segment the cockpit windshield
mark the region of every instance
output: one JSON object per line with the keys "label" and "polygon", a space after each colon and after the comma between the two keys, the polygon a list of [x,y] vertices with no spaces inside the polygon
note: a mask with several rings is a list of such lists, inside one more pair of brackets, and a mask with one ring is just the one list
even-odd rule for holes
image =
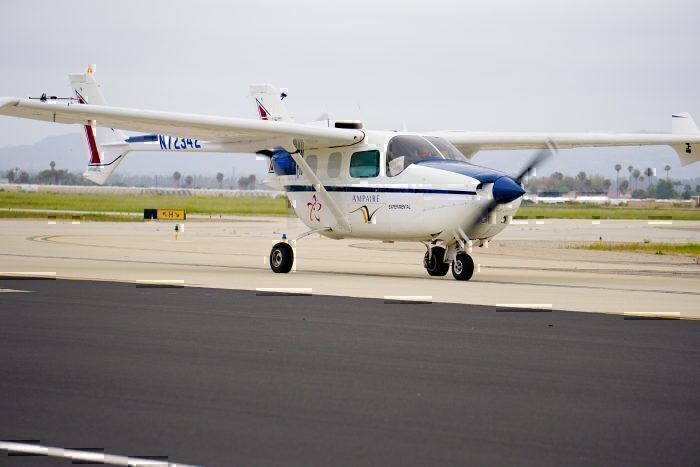
{"label": "cockpit windshield", "polygon": [[443,159],[467,162],[467,160],[456,147],[446,140],[438,137],[425,137],[410,135],[400,135],[393,138],[389,141],[387,149],[387,176],[395,176],[401,173],[406,168],[412,164],[427,160],[438,160]]}

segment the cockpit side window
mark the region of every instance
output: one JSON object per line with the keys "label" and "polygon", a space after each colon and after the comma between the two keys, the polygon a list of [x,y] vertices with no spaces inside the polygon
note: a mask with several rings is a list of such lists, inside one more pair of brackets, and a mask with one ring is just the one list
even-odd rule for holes
{"label": "cockpit side window", "polygon": [[379,174],[379,169],[380,153],[376,150],[370,150],[366,151],[356,152],[352,154],[350,164],[350,176],[356,178],[366,178],[377,177]]}
{"label": "cockpit side window", "polygon": [[436,148],[436,147],[425,139],[419,136],[407,135],[400,135],[393,138],[389,141],[387,149],[387,176],[395,176],[401,173],[408,166],[416,162],[434,159],[445,159]]}

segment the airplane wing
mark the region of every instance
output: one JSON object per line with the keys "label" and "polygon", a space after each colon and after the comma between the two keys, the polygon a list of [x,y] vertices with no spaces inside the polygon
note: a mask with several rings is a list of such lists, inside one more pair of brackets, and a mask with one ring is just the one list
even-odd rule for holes
{"label": "airplane wing", "polygon": [[671,146],[678,154],[682,165],[700,161],[700,131],[688,113],[673,115],[672,121],[672,133],[563,133],[487,132],[447,131],[431,132],[430,136],[438,136],[448,140],[454,145],[467,157],[472,157],[476,152],[486,150],[503,150],[536,149],[546,148],[549,142],[553,143],[560,148],[627,146],[663,145]]}
{"label": "airplane wing", "polygon": [[350,146],[361,142],[365,135],[361,130],[320,127],[294,123],[190,114],[63,102],[46,100],[0,97],[0,115],[4,115],[59,123],[88,125],[95,124],[104,127],[150,133],[156,133],[180,137],[232,144],[237,151],[246,152],[253,152],[277,146],[293,150],[293,140],[301,141],[305,148],[336,147]]}

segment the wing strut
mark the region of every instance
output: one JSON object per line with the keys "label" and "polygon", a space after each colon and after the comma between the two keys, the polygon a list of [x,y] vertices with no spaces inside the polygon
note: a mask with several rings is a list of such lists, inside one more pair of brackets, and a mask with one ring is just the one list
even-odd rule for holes
{"label": "wing strut", "polygon": [[298,166],[301,167],[303,175],[327,205],[336,221],[337,227],[335,230],[341,233],[350,233],[351,229],[350,225],[340,209],[324,187],[320,180],[315,173],[306,162],[303,157],[304,147],[303,141],[298,139],[294,139],[294,144],[297,149],[296,153],[291,153],[291,155]]}

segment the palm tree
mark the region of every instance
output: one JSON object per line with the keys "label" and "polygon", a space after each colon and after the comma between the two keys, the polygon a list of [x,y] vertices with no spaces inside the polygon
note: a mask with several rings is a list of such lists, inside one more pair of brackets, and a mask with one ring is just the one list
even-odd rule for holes
{"label": "palm tree", "polygon": [[632,173],[634,169],[635,168],[631,165],[630,164],[627,168],[629,174],[628,177],[628,181],[631,186],[632,178]]}
{"label": "palm tree", "polygon": [[654,169],[650,168],[645,169],[645,171],[644,173],[647,177],[649,181],[648,189],[652,188],[653,182]]}
{"label": "palm tree", "polygon": [[219,185],[219,189],[222,189],[222,183],[224,178],[224,174],[220,172],[218,174],[217,172],[216,178]]}
{"label": "palm tree", "polygon": [[188,175],[185,179],[185,182],[189,189],[190,188],[191,188],[193,181],[193,177]]}
{"label": "palm tree", "polygon": [[668,181],[669,177],[669,173],[671,169],[671,166],[670,165],[666,165],[664,168],[665,172],[666,170],[667,176],[666,178]]}
{"label": "palm tree", "polygon": [[638,169],[634,169],[632,173],[632,175],[635,180],[635,189],[636,191],[638,187],[638,183],[641,173]]}
{"label": "palm tree", "polygon": [[585,184],[587,176],[585,172],[583,171],[582,171],[577,174],[576,179],[578,182],[579,188],[578,186],[578,191],[584,191],[585,189]]}
{"label": "palm tree", "polygon": [[55,161],[51,161],[50,164],[51,172],[53,180],[55,185],[58,184],[57,175],[55,169],[56,163]]}
{"label": "palm tree", "polygon": [[627,180],[623,180],[620,184],[620,188],[621,192],[626,193],[629,187],[629,183]]}
{"label": "palm tree", "polygon": [[619,198],[620,193],[619,186],[619,173],[622,168],[623,167],[619,164],[615,164],[614,168],[616,172],[616,187],[617,195]]}
{"label": "palm tree", "polygon": [[181,173],[179,171],[175,171],[173,174],[173,178],[176,184],[176,188],[180,188]]}

